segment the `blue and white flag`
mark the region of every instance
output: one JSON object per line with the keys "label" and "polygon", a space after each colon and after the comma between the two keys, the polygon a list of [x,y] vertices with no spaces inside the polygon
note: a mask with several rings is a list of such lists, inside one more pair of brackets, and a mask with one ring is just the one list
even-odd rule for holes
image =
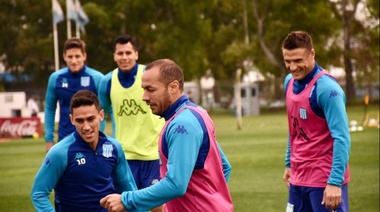
{"label": "blue and white flag", "polygon": [[77,19],[77,12],[76,5],[74,1],[75,0],[66,0],[67,2],[66,1],[67,7],[67,17],[68,19],[76,21]]}
{"label": "blue and white flag", "polygon": [[64,16],[63,11],[58,1],[59,0],[54,0],[52,1],[53,5],[52,3],[53,15],[53,23],[56,24],[63,21],[64,20]]}
{"label": "blue and white flag", "polygon": [[77,6],[76,4],[77,12],[77,20],[76,20],[78,25],[79,25],[80,28],[82,28],[89,22],[89,18],[88,17],[84,11],[81,5],[79,0],[76,0]]}

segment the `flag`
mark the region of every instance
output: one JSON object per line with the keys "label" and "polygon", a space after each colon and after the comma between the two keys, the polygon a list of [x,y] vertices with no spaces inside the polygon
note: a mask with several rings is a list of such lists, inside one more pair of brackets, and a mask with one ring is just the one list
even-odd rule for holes
{"label": "flag", "polygon": [[76,21],[77,19],[77,13],[76,6],[74,0],[66,0],[67,2],[67,17],[68,19]]}
{"label": "flag", "polygon": [[63,11],[58,1],[59,0],[54,0],[52,1],[53,3],[52,7],[53,11],[53,23],[56,24],[63,21],[64,20],[64,16]]}
{"label": "flag", "polygon": [[84,29],[84,26],[89,22],[89,18],[88,17],[84,11],[81,5],[79,0],[76,0],[77,6],[76,4],[77,12],[77,23],[81,29]]}

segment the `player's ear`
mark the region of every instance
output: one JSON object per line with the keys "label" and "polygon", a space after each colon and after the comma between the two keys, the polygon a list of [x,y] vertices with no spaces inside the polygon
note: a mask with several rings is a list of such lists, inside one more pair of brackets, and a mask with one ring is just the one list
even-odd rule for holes
{"label": "player's ear", "polygon": [[135,54],[135,60],[137,61],[139,57],[138,51],[136,51]]}
{"label": "player's ear", "polygon": [[104,111],[102,108],[101,111],[99,113],[100,117],[100,121],[103,121],[104,119]]}
{"label": "player's ear", "polygon": [[73,125],[74,125],[74,120],[72,114],[69,114],[70,120]]}
{"label": "player's ear", "polygon": [[177,91],[178,93],[179,87],[179,82],[176,80],[172,81],[169,85],[169,92],[172,94],[176,93]]}

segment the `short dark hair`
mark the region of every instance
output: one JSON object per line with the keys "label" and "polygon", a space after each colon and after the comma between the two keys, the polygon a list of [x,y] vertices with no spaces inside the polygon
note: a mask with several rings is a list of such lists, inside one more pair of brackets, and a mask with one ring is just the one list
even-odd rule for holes
{"label": "short dark hair", "polygon": [[169,59],[160,59],[150,63],[146,65],[146,70],[150,69],[154,67],[158,67],[159,69],[159,77],[158,81],[162,82],[165,86],[167,86],[176,79],[179,83],[179,87],[181,91],[183,91],[184,83],[184,77],[182,69],[173,61]]}
{"label": "short dark hair", "polygon": [[90,106],[95,105],[96,108],[99,112],[100,110],[100,103],[96,95],[96,94],[91,91],[87,90],[81,90],[77,92],[76,92],[72,98],[71,97],[70,106],[70,110],[71,114],[73,113],[73,109],[76,108],[83,106]]}
{"label": "short dark hair", "polygon": [[293,50],[299,48],[304,48],[310,51],[313,49],[313,44],[311,36],[306,32],[304,31],[293,31],[289,33],[283,41],[282,45],[282,49]]}
{"label": "short dark hair", "polygon": [[116,45],[119,44],[125,44],[130,42],[132,45],[135,51],[137,51],[137,44],[136,39],[131,36],[127,34],[123,34],[125,35],[121,35],[115,38],[113,42],[113,48],[114,52],[116,49]]}
{"label": "short dark hair", "polygon": [[70,49],[77,48],[81,50],[83,54],[84,53],[86,52],[86,46],[84,41],[78,38],[73,37],[75,38],[70,38],[66,40],[65,45],[64,43],[63,53],[67,53],[65,52]]}

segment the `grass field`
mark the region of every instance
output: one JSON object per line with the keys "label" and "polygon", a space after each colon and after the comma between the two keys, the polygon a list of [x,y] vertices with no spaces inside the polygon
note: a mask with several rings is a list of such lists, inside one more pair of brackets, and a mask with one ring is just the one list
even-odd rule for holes
{"label": "grass field", "polygon": [[[212,113],[212,117],[215,122],[218,140],[233,167],[229,185],[236,212],[285,211],[287,196],[287,190],[282,180],[287,133],[286,113],[282,110],[276,111],[264,111],[260,116],[243,118],[243,129],[238,131],[235,118],[229,113]],[[43,139],[23,139],[0,143],[0,211],[8,212],[19,211],[34,211],[30,199],[30,191],[32,182],[45,154],[45,148]],[[351,181],[349,185],[349,191],[350,211],[354,211],[379,212],[379,129],[374,127],[366,127],[362,132],[351,132],[352,141],[350,162],[351,174]],[[361,122],[363,118],[363,107],[348,107],[349,119]],[[378,106],[371,106],[370,111],[371,116],[376,117],[378,113]]]}

